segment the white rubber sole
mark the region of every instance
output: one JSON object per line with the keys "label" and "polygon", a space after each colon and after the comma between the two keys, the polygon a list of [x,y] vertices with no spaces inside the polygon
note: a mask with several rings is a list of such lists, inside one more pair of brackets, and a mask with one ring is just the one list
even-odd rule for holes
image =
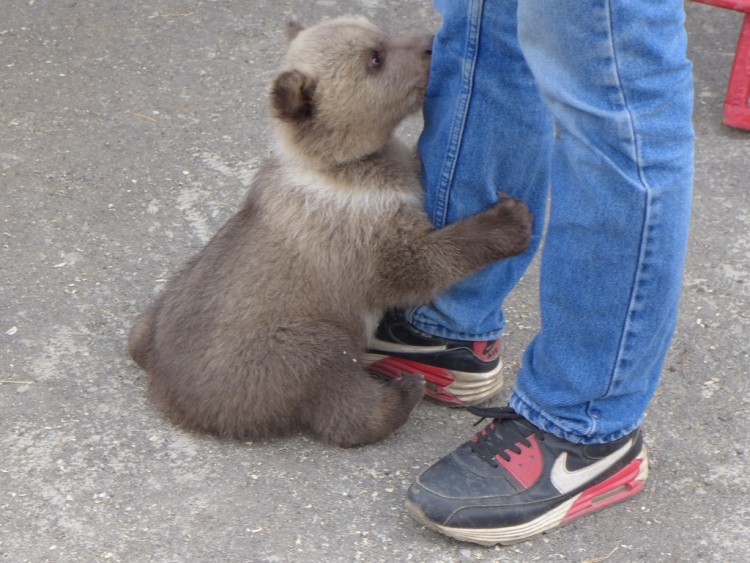
{"label": "white rubber sole", "polygon": [[367,365],[369,370],[390,379],[395,379],[406,373],[419,373],[425,377],[426,387],[425,397],[435,402],[450,406],[470,406],[482,403],[499,393],[503,387],[502,366],[502,361],[491,371],[480,373],[467,372],[452,370],[431,366],[414,361],[388,355],[369,352],[363,355],[362,360]]}

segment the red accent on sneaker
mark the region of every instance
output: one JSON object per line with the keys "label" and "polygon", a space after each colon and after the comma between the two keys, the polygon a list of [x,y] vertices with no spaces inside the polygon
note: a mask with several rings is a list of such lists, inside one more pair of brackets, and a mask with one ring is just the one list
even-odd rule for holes
{"label": "red accent on sneaker", "polygon": [[570,508],[560,524],[564,524],[613,504],[620,502],[639,492],[644,486],[644,481],[636,479],[640,473],[640,467],[644,460],[636,457],[631,463],[607,480],[591,487],[581,493],[579,497]]}
{"label": "red accent on sneaker", "polygon": [[457,406],[464,406],[463,402],[447,391],[446,387],[453,383],[455,379],[451,372],[445,369],[420,363],[415,361],[400,358],[392,356],[388,356],[369,365],[368,370],[390,379],[398,379],[406,373],[420,374],[425,377],[425,393],[426,397],[442,404]]}
{"label": "red accent on sneaker", "polygon": [[519,454],[507,449],[505,451],[508,456],[510,456],[510,461],[506,460],[498,454],[494,458],[527,490],[538,481],[542,473],[543,467],[543,461],[541,451],[535,436],[532,434],[526,439],[530,442],[530,446],[526,446],[520,443],[515,444],[521,451]]}
{"label": "red accent on sneaker", "polygon": [[501,342],[498,338],[497,340],[487,341],[476,341],[472,343],[472,352],[481,360],[485,362],[495,361],[499,357],[501,349]]}

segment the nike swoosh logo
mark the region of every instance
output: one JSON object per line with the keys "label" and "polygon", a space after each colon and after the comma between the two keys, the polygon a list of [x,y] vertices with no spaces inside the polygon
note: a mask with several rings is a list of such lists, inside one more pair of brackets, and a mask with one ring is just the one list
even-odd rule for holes
{"label": "nike swoosh logo", "polygon": [[624,457],[632,445],[632,438],[619,449],[608,456],[578,470],[572,471],[567,470],[567,452],[561,453],[555,461],[551,470],[550,478],[554,487],[563,495],[581,487],[607,470]]}

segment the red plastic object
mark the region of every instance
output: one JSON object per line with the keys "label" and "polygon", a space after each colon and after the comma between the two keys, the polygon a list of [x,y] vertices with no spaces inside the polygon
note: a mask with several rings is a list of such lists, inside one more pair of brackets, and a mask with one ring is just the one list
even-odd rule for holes
{"label": "red plastic object", "polygon": [[729,79],[723,112],[723,123],[728,126],[746,130],[750,130],[750,0],[694,0],[706,4],[742,12],[745,14],[736,49],[733,65]]}

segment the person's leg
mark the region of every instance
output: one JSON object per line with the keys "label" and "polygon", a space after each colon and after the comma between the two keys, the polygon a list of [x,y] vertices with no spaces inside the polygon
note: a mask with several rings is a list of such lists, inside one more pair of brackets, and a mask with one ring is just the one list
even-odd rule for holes
{"label": "person's leg", "polygon": [[525,201],[535,217],[534,235],[530,249],[522,256],[496,263],[458,284],[429,304],[407,313],[406,317],[412,324],[432,335],[467,341],[491,340],[500,337],[504,324],[502,302],[526,269],[541,239],[548,189],[549,154],[552,135],[551,121],[520,51],[516,27],[516,1],[499,2],[436,0],[435,5],[443,17],[443,25],[435,37],[430,77],[424,110],[424,129],[419,142],[419,152],[423,163],[426,211],[438,228],[488,207],[497,200],[501,191]]}
{"label": "person's leg", "polygon": [[518,15],[520,44],[556,126],[552,163],[550,223],[542,258],[541,289],[542,328],[526,352],[508,408],[486,410],[478,414],[496,419],[476,436],[418,476],[409,491],[407,505],[412,515],[423,523],[458,539],[485,544],[518,542],[629,497],[641,490],[649,469],[639,424],[654,390],[675,323],[689,219],[693,156],[691,68],[687,58],[682,0],[620,2],[559,0],[520,3]]}
{"label": "person's leg", "polygon": [[691,66],[686,55],[682,0],[625,2],[569,2],[524,2],[519,7],[519,32],[522,48],[544,99],[556,119],[556,135],[552,159],[552,201],[540,281],[542,328],[526,352],[509,405],[537,426],[572,441],[594,443],[617,439],[636,428],[656,387],[675,324],[689,221],[693,165],[692,94]]}
{"label": "person's leg", "polygon": [[498,262],[456,285],[429,304],[410,311],[389,313],[381,322],[365,358],[373,371],[389,378],[407,372],[421,372],[426,378],[426,397],[443,404],[462,406],[482,403],[499,392],[503,383],[499,339],[505,321],[501,304],[526,269],[538,247],[544,223],[549,181],[549,159],[552,137],[552,121],[535,86],[533,77],[521,54],[516,30],[516,2],[509,0],[501,2],[438,0],[434,1],[445,21],[435,37],[430,79],[424,109],[425,127],[418,143],[424,171],[425,210],[438,228],[491,206],[503,191],[524,201],[535,216],[534,234],[529,250],[521,256]]}

